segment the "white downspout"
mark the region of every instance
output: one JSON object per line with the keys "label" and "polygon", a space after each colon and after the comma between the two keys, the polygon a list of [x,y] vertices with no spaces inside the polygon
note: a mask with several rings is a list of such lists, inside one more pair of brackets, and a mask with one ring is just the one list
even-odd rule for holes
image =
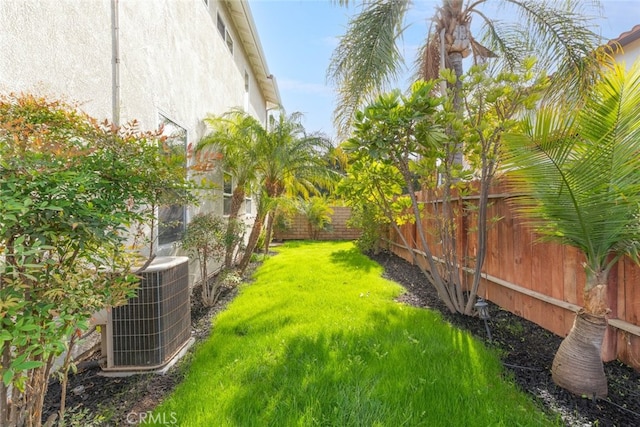
{"label": "white downspout", "polygon": [[112,25],[111,29],[112,47],[112,122],[116,127],[120,127],[120,73],[119,28],[119,0],[111,0],[111,11]]}

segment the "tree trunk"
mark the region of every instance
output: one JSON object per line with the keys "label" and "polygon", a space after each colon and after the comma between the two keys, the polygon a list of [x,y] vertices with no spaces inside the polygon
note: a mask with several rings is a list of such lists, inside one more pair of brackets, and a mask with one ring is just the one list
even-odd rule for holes
{"label": "tree trunk", "polygon": [[562,342],[554,358],[552,366],[552,378],[556,384],[577,395],[589,397],[603,398],[607,396],[608,391],[607,382],[601,357],[601,347],[607,325],[606,317],[594,315],[581,311],[576,316],[572,329]]}
{"label": "tree trunk", "polygon": [[552,366],[552,376],[555,383],[575,394],[582,396],[602,398],[607,396],[608,390],[601,354],[601,348],[607,325],[606,315],[608,311],[607,304],[606,289],[608,270],[604,269],[591,269],[587,267],[587,276],[584,293],[585,308],[577,313],[572,329],[562,342],[554,358]]}
{"label": "tree trunk", "polygon": [[[462,64],[463,56],[461,52],[450,52],[448,55],[448,59],[456,77],[456,81],[453,90],[453,105],[455,112],[461,115],[462,113],[462,97],[461,93],[462,87],[462,83],[461,78],[463,74],[463,68]],[[458,142],[454,150],[453,157],[453,165],[463,165],[462,143]]]}
{"label": "tree trunk", "polygon": [[411,200],[412,208],[416,224],[416,230],[422,246],[422,250],[426,255],[426,259],[430,268],[432,282],[438,293],[441,299],[453,314],[457,311],[447,285],[438,270],[435,259],[426,238],[424,227],[422,225],[422,216],[416,196],[412,181],[412,177],[406,161],[400,161],[399,169],[407,186],[409,196]]}
{"label": "tree trunk", "polygon": [[267,217],[267,224],[265,236],[264,251],[265,255],[269,254],[270,243],[272,236],[273,224],[275,216],[275,211],[270,213],[269,213]]}
{"label": "tree trunk", "polygon": [[246,248],[238,268],[240,277],[243,275],[251,259],[251,256],[255,248],[261,232],[264,220],[264,216],[259,215],[256,219],[252,228]]}
{"label": "tree trunk", "polygon": [[[238,218],[238,214],[245,197],[244,184],[243,182],[242,185],[237,185],[232,194],[231,204],[229,217],[228,219],[227,234],[236,232],[234,222]],[[230,238],[225,249],[225,256],[224,265],[226,269],[230,269],[232,267],[234,256],[235,258],[236,246],[235,244]]]}

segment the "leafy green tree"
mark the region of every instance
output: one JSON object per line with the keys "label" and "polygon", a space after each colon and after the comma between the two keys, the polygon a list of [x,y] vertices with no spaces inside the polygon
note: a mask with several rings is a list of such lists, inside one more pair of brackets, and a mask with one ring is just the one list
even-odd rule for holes
{"label": "leafy green tree", "polygon": [[[461,120],[453,110],[445,119],[460,136],[452,139],[465,141],[464,156],[468,164],[466,173],[470,175],[479,193],[477,204],[462,204],[461,211],[449,216],[444,214],[445,232],[440,236],[443,242],[452,244],[448,252],[454,254],[458,253],[457,242],[448,240],[455,236],[454,223],[456,215],[467,215],[472,211],[477,218],[474,228],[478,237],[477,252],[472,260],[466,253],[462,262],[465,267],[473,270],[473,275],[468,290],[470,295],[462,312],[468,314],[472,313],[475,297],[480,284],[482,269],[486,255],[486,243],[489,223],[494,220],[488,217],[489,195],[491,185],[501,162],[504,135],[515,130],[520,126],[519,119],[522,115],[535,109],[549,83],[545,74],[536,72],[535,59],[527,58],[516,71],[505,71],[495,74],[489,74],[486,66],[474,66],[461,79],[460,95],[464,113]],[[454,143],[450,142],[445,145],[444,153],[436,154],[439,159],[447,159],[439,166],[445,184],[440,187],[444,206],[452,202],[452,193],[447,189],[456,188],[459,196],[467,192],[463,181],[453,181],[450,171],[455,171],[454,159],[446,154]],[[458,261],[451,259],[445,252],[445,258],[449,257],[447,264],[455,273],[450,279],[454,281],[465,275],[458,272]],[[424,188],[435,188],[434,182],[423,182]],[[455,213],[449,206],[445,212]]]}
{"label": "leafy green tree", "polygon": [[[470,55],[474,56],[474,65],[497,56],[502,62],[498,69],[515,68],[527,57],[533,56],[539,58],[541,68],[558,70],[553,76],[567,84],[588,81],[598,57],[593,54],[600,42],[599,37],[591,29],[588,5],[597,10],[597,2],[565,1],[546,2],[534,0],[482,0],[471,2],[460,0],[443,0],[432,19],[425,45],[416,61],[419,70],[416,77],[427,80],[437,78],[441,70],[448,69],[456,77],[452,82],[454,103],[458,112],[461,106],[459,96],[460,78],[464,73],[462,59]],[[397,79],[405,64],[398,42],[407,26],[406,17],[411,5],[411,0],[361,0],[362,9],[351,21],[332,57],[327,77],[337,85],[338,93],[335,120],[341,134],[347,135],[356,111],[384,91]],[[515,24],[491,18],[491,10],[482,7],[494,5],[503,13],[520,18]],[[483,29],[480,36],[472,34],[471,24],[474,17],[482,21]],[[346,5],[356,2],[345,0],[336,0],[338,4]],[[562,93],[556,85],[555,93]]]}
{"label": "leafy green tree", "polygon": [[[389,238],[389,227],[394,228],[400,238],[405,239],[399,227],[407,221],[405,211],[410,203],[408,196],[403,194],[404,183],[402,177],[396,168],[383,162],[377,161],[363,153],[355,154],[347,167],[347,173],[338,184],[336,192],[351,209],[350,225],[363,231],[356,245],[364,252],[371,251],[377,252],[385,245],[384,241]],[[404,242],[405,246],[411,246],[414,242]]]}
{"label": "leafy green tree", "polygon": [[601,345],[607,323],[607,279],[610,271],[620,257],[628,254],[638,263],[640,246],[640,169],[638,159],[640,148],[640,68],[637,64],[627,73],[621,65],[609,71],[587,95],[584,108],[577,110],[554,105],[541,108],[535,116],[527,118],[523,132],[508,136],[507,159],[504,166],[518,192],[525,191],[526,196],[515,199],[519,210],[531,223],[539,234],[545,238],[575,247],[585,255],[584,309],[577,314],[574,325],[556,353],[552,368],[553,378],[557,384],[579,395],[603,397],[608,392],[600,354]]}
{"label": "leafy green tree", "polygon": [[[474,67],[463,79],[461,91],[466,113],[463,120],[456,112],[449,97],[434,97],[433,89],[437,81],[415,83],[410,94],[403,96],[397,91],[381,96],[356,116],[354,136],[344,144],[345,150],[352,152],[359,161],[375,167],[375,176],[362,172],[362,163],[350,171],[350,179],[357,170],[363,182],[349,180],[351,185],[358,185],[358,191],[346,191],[341,185],[341,194],[348,194],[366,206],[373,194],[380,210],[388,219],[400,238],[405,239],[397,226],[410,221],[396,210],[392,202],[398,195],[397,177],[377,166],[376,162],[395,168],[402,179],[402,190],[410,202],[411,222],[415,223],[418,242],[403,242],[410,248],[419,248],[425,255],[429,268],[422,271],[432,282],[450,311],[471,314],[480,282],[486,247],[487,219],[487,203],[490,184],[500,160],[501,140],[504,133],[518,126],[517,115],[535,106],[544,75],[536,79],[532,71],[533,61],[526,61],[522,75],[506,72],[494,77],[487,76],[485,67]],[[452,129],[467,141],[467,157],[472,164],[467,174],[475,174],[480,186],[480,202],[472,208],[477,211],[478,253],[473,264],[470,258],[461,259],[457,241],[457,219],[469,206],[456,206],[453,201],[465,192],[465,183],[448,180],[441,184],[442,171],[453,170],[453,165],[446,165],[447,153],[452,144]],[[418,188],[427,189],[425,202],[433,207],[429,219],[434,229],[426,230],[424,204],[419,203],[416,196]],[[437,261],[428,237],[434,234],[442,252]],[[465,266],[474,270],[473,279],[469,285],[460,280],[466,276]],[[416,250],[410,250],[415,263],[419,265]],[[379,181],[383,178],[391,180],[385,186]]]}
{"label": "leafy green tree", "polygon": [[[416,157],[438,149],[446,139],[446,135],[441,113],[442,98],[431,96],[436,81],[425,82],[419,81],[412,86],[412,92],[406,96],[401,95],[399,91],[394,91],[380,97],[362,111],[356,113],[354,136],[344,144],[345,150],[356,153],[356,158],[364,159],[368,158],[394,168],[402,179],[402,183],[410,202],[409,209],[417,226],[418,244],[426,255],[430,273],[423,269],[423,273],[432,279],[434,285],[443,301],[453,313],[457,310],[447,283],[441,275],[422,225],[423,212],[416,195],[417,189],[413,169]],[[375,196],[380,198],[382,210],[386,215],[394,215],[389,218],[396,228],[398,237],[405,238],[397,227],[398,221],[390,205],[391,201],[386,198],[394,187],[387,187],[383,193],[378,187]],[[417,266],[422,264],[418,262],[416,250],[409,250]],[[412,248],[414,242],[410,242],[405,246]]]}
{"label": "leafy green tree", "polygon": [[[0,98],[0,296],[0,426],[37,426],[41,424],[43,401],[55,358],[68,348],[76,331],[86,330],[91,314],[105,307],[122,304],[135,288],[134,269],[138,259],[127,245],[130,229],[136,224],[149,224],[154,213],[148,207],[164,201],[163,193],[173,190],[185,195],[184,160],[177,162],[163,152],[161,134],[139,132],[134,124],[118,129],[105,122],[101,124],[68,105],[30,95],[7,95]],[[64,410],[64,397],[59,414],[62,420]],[[65,376],[69,365],[62,368]]]}

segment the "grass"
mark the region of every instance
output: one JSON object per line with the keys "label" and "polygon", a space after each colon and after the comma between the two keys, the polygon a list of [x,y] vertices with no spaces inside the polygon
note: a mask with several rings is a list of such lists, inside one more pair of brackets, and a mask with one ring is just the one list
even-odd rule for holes
{"label": "grass", "polygon": [[175,419],[180,426],[483,426],[549,425],[553,422],[510,382],[505,380],[498,357],[468,334],[450,326],[435,313],[397,303],[393,299],[403,290],[400,286],[381,277],[382,268],[358,252],[350,242],[291,242],[277,249],[279,254],[268,259],[254,274],[255,282],[243,287],[238,297],[215,319],[211,337],[197,348],[183,382],[149,419],[160,422]]}

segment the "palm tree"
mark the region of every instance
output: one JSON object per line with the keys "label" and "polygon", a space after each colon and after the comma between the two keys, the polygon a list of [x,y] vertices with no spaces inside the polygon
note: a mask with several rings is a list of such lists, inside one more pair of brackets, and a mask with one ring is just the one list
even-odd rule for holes
{"label": "palm tree", "polygon": [[227,245],[225,256],[225,268],[231,268],[238,239],[231,238],[239,233],[237,220],[240,209],[248,191],[255,187],[258,177],[257,173],[258,159],[256,148],[260,139],[265,137],[265,132],[261,123],[252,116],[240,110],[232,110],[221,116],[209,116],[204,119],[205,124],[211,129],[211,133],[199,142],[195,152],[199,153],[208,150],[216,150],[217,154],[214,159],[220,159],[223,172],[231,174],[235,185],[232,189],[231,204],[228,218]]}
{"label": "palm tree", "polygon": [[240,270],[243,271],[247,266],[258,239],[262,226],[267,218],[266,243],[267,251],[271,235],[273,213],[277,206],[277,200],[284,195],[296,196],[300,195],[307,196],[312,193],[318,193],[319,185],[330,186],[333,178],[336,174],[327,166],[323,157],[331,148],[331,142],[321,135],[313,134],[307,134],[301,121],[303,115],[297,112],[287,116],[282,110],[277,117],[271,117],[269,128],[264,138],[260,138],[256,150],[258,161],[256,165],[256,170],[259,175],[264,197],[270,201],[259,214],[257,220],[258,228],[252,229],[244,256],[240,263]]}
{"label": "palm tree", "polygon": [[629,255],[638,263],[640,246],[640,165],[638,161],[640,148],[640,67],[638,63],[627,73],[621,64],[609,70],[587,95],[584,107],[578,111],[549,107],[540,109],[536,116],[527,120],[524,134],[509,136],[505,167],[517,191],[526,190],[527,196],[516,200],[520,212],[530,219],[536,231],[546,238],[578,248],[585,256],[584,308],[577,314],[573,327],[558,349],[552,367],[553,379],[559,385],[579,395],[602,397],[607,395],[607,385],[600,355],[600,349],[607,323],[607,276],[617,260],[624,255]]}
{"label": "palm tree", "polygon": [[[521,63],[526,56],[536,56],[542,68],[559,70],[555,75],[571,82],[593,69],[587,66],[595,58],[592,54],[600,39],[589,27],[590,18],[581,13],[587,3],[597,7],[597,2],[571,1],[543,2],[536,0],[478,0],[474,1],[442,0],[441,6],[437,9],[424,46],[416,60],[419,78],[428,79],[437,77],[443,68],[453,70],[458,88],[463,71],[462,58],[472,55],[476,63],[491,57],[498,57],[507,65],[512,67]],[[355,112],[387,89],[404,69],[404,59],[397,43],[406,27],[405,19],[411,0],[362,0],[362,11],[350,21],[348,29],[333,54],[327,75],[338,87],[338,99],[335,111],[335,122],[341,134],[348,134]],[[491,18],[482,8],[490,3],[501,7],[505,14],[509,11],[521,18],[518,25],[508,24]],[[484,25],[482,43],[471,33],[472,18],[479,18]],[[342,5],[350,4],[348,0],[333,0]],[[458,91],[453,90],[455,104]],[[554,92],[560,92],[556,86]]]}

